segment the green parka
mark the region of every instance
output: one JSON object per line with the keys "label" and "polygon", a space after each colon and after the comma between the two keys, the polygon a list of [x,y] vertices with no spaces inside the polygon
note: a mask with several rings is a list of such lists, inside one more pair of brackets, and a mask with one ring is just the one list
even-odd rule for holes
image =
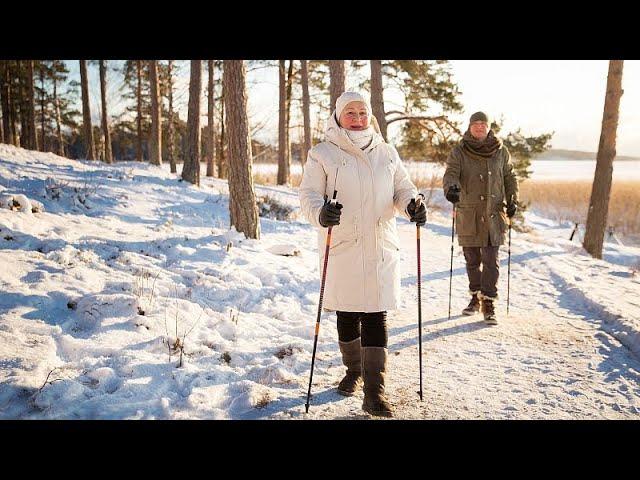
{"label": "green parka", "polygon": [[513,195],[513,201],[518,201],[518,184],[508,150],[502,145],[491,158],[472,157],[462,150],[461,141],[448,156],[446,169],[443,179],[444,195],[450,187],[457,184],[460,189],[460,202],[456,204],[456,222],[459,245],[463,247],[482,247],[503,245],[506,239],[507,217],[504,208],[509,198]]}

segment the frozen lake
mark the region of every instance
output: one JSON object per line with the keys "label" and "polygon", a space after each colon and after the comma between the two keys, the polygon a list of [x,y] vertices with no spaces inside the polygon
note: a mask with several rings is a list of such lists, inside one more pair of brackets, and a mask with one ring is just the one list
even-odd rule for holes
{"label": "frozen lake", "polygon": [[[592,180],[594,175],[596,162],[589,160],[539,160],[530,162],[532,174],[530,178],[536,180]],[[614,161],[613,178],[619,180],[640,180],[640,161]],[[412,176],[418,176],[429,177],[434,174],[441,175],[444,171],[444,167],[438,164],[406,161],[405,165]],[[277,174],[277,164],[253,164],[254,172]],[[291,164],[291,173],[300,174],[302,170],[301,166],[298,162]]]}

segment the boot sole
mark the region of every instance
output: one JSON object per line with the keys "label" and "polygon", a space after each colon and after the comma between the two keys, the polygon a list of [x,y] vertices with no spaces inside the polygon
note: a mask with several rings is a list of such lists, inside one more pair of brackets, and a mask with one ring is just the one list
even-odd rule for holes
{"label": "boot sole", "polygon": [[476,314],[479,313],[479,310],[477,311],[470,312],[466,311],[462,311],[462,315],[467,316],[471,316]]}
{"label": "boot sole", "polygon": [[394,417],[392,412],[376,411],[368,409],[363,407],[363,410],[373,416],[378,416],[388,418]]}
{"label": "boot sole", "polygon": [[493,326],[498,324],[497,320],[485,320],[485,322],[488,326],[489,325]]}

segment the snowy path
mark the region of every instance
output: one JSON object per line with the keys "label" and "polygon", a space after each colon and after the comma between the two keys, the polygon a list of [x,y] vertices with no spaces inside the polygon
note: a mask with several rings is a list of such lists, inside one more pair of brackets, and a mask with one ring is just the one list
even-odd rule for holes
{"label": "snowy path", "polygon": [[[204,177],[201,189],[179,181],[177,176],[146,164],[80,162],[0,144],[0,194],[23,194],[44,204],[46,212],[33,214],[0,209],[0,419],[301,419],[370,418],[361,411],[362,394],[344,399],[334,390],[343,373],[337,342],[335,315],[323,315],[309,415],[304,413],[319,289],[315,230],[308,223],[296,220],[297,192],[285,187],[257,187],[257,191],[295,209],[291,222],[261,217],[262,238],[255,242],[229,230],[227,183]],[[479,316],[463,317],[456,315],[469,301],[462,253],[456,247],[451,319],[447,321],[450,241],[450,218],[433,213],[422,236],[424,401],[418,402],[417,313],[414,226],[401,219],[403,306],[389,315],[388,393],[399,419],[484,418],[552,419],[569,418],[640,418],[640,279],[629,267],[640,260],[640,247],[607,246],[606,261],[593,260],[566,239],[571,226],[561,227],[534,215],[528,216],[536,231],[513,236],[510,317],[505,317],[506,251],[503,247],[498,327],[486,327]],[[178,366],[178,352],[167,350],[186,332],[183,367]],[[43,195],[48,176],[60,184],[60,198]],[[295,256],[278,255],[283,248],[300,250]]]}
{"label": "snowy path", "polygon": [[[506,245],[501,256],[500,301],[497,308],[500,322],[498,327],[485,326],[481,314],[467,318],[458,314],[468,301],[466,273],[461,253],[454,257],[452,318],[447,320],[449,259],[446,253],[451,241],[446,234],[445,219],[441,218],[423,236],[423,402],[419,401],[417,313],[417,286],[415,282],[415,227],[403,222],[400,228],[404,250],[402,283],[405,307],[390,317],[388,384],[387,389],[390,400],[396,407],[396,419],[640,419],[640,358],[599,326],[612,315],[604,307],[594,308],[584,301],[583,293],[568,291],[559,271],[566,271],[571,262],[580,263],[582,259],[570,256],[562,249],[521,239],[514,231],[512,243],[511,315],[506,318]],[[310,418],[369,418],[360,411],[361,394],[347,400],[330,389],[339,379],[342,369],[338,357],[333,357],[327,372],[334,382],[317,379],[321,400],[311,407]],[[626,293],[630,302],[638,301],[640,283],[622,280],[610,288]],[[596,265],[584,265],[585,276],[607,275],[609,268],[603,263]],[[590,286],[606,285],[603,278],[591,278]],[[640,311],[637,307],[627,313],[637,315]],[[430,251],[439,252],[434,256],[429,256]]]}

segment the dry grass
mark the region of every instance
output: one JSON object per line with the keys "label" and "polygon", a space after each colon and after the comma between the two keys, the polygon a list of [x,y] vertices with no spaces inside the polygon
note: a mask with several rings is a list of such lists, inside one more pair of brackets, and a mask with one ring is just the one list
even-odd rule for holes
{"label": "dry grass", "polygon": [[[254,172],[253,177],[254,183],[262,185],[276,185],[277,179],[277,173],[270,173]],[[298,187],[300,184],[302,179],[302,175],[298,174],[292,174],[290,177],[290,186],[294,187]]]}
{"label": "dry grass", "polygon": [[[544,212],[546,216],[558,221],[570,221],[576,223],[585,224],[592,186],[591,181],[564,181],[550,180],[542,181],[528,180],[520,184],[520,199],[531,208]],[[636,236],[640,234],[640,181],[613,181],[612,192],[609,205],[608,226],[613,227],[615,232],[624,235]]]}
{"label": "dry grass", "polygon": [[[529,208],[543,212],[545,216],[560,222],[568,221],[584,225],[591,193],[591,181],[529,180],[520,183],[520,198]],[[609,208],[608,226],[613,227],[615,232],[620,235],[636,237],[640,236],[640,181],[614,181]],[[427,197],[426,202],[429,208],[435,208],[431,196],[435,191],[442,188],[442,175],[429,172],[418,174],[412,171],[412,180],[418,189],[424,192]],[[254,173],[254,183],[268,185],[276,185],[277,174],[273,173]],[[299,187],[301,180],[301,174],[291,174],[291,187]]]}

